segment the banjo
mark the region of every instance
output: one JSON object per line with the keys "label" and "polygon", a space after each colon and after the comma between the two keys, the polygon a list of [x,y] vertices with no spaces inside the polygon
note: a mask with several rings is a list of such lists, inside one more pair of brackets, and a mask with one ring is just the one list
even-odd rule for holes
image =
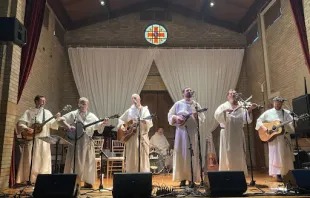
{"label": "banjo", "polygon": [[84,125],[81,121],[77,121],[76,125],[75,123],[76,130],[75,128],[75,133],[74,131],[68,130],[67,133],[67,138],[72,141],[76,140],[75,139],[75,134],[76,132],[77,139],[78,140],[82,138],[86,132],[85,133],[85,129],[100,122],[111,119],[118,118],[120,117],[118,116],[120,115],[116,114],[115,115],[101,119],[98,120],[88,124]]}

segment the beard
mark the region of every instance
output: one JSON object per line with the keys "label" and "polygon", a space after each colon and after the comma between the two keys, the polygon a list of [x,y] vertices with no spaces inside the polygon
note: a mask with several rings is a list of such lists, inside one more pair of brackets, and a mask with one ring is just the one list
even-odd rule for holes
{"label": "beard", "polygon": [[189,92],[187,92],[185,96],[187,98],[191,98],[192,96],[193,95]]}

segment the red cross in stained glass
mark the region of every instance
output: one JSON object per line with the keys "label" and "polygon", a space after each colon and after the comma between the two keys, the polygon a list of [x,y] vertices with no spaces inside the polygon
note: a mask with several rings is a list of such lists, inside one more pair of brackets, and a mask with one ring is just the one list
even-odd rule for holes
{"label": "red cross in stained glass", "polygon": [[152,32],[150,32],[148,33],[148,37],[153,38],[153,42],[156,43],[160,42],[159,41],[158,39],[160,38],[164,38],[165,37],[165,33],[161,32],[159,32],[158,27],[154,27]]}

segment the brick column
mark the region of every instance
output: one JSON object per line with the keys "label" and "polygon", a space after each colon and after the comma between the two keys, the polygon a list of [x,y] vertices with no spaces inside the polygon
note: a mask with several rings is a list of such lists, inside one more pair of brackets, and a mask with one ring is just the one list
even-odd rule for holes
{"label": "brick column", "polygon": [[[16,121],[17,110],[17,96],[19,77],[20,62],[21,52],[21,48],[13,43],[6,44],[0,44],[0,112],[0,189],[8,187],[9,181],[11,158],[13,141],[14,129]],[[0,0],[0,17],[16,17],[22,24],[24,20],[25,0]]]}
{"label": "brick column", "polygon": [[307,32],[308,44],[310,47],[310,1],[306,0],[303,0],[304,13],[305,19],[306,28]]}

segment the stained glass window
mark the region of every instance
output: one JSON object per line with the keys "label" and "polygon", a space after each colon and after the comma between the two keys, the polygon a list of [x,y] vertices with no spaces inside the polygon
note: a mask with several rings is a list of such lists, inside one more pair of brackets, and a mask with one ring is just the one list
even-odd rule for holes
{"label": "stained glass window", "polygon": [[145,39],[150,43],[156,45],[160,45],[166,42],[168,34],[166,29],[162,26],[158,24],[155,24],[148,26],[145,31]]}

